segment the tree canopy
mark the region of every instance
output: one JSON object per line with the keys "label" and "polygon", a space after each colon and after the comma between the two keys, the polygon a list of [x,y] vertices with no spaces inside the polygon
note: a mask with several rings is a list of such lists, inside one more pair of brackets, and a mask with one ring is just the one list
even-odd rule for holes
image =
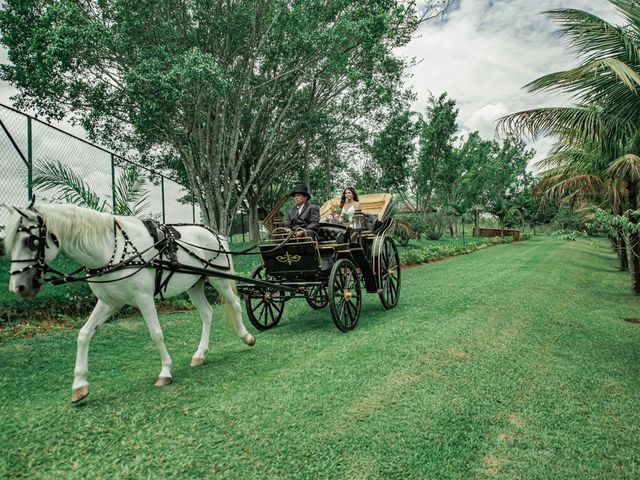
{"label": "tree canopy", "polygon": [[17,107],[30,107],[50,118],[70,118],[82,125],[92,137],[120,150],[136,149],[179,169],[186,178],[208,224],[226,233],[232,215],[252,197],[259,197],[258,181],[267,184],[302,166],[305,150],[321,141],[323,132],[340,130],[390,103],[399,95],[405,61],[395,56],[391,50],[407,43],[420,22],[440,12],[447,2],[434,1],[420,11],[413,0],[324,0],[184,0],[180,2],[139,0],[33,0],[7,0],[0,16],[0,32],[12,63],[2,66],[2,78],[18,87]]}

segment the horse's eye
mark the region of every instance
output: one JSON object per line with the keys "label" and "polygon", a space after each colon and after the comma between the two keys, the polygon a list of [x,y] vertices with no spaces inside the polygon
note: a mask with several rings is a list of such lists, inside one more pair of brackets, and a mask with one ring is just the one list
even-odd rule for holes
{"label": "horse's eye", "polygon": [[30,249],[30,250],[35,251],[37,250],[40,242],[37,236],[31,236],[25,239],[25,246]]}

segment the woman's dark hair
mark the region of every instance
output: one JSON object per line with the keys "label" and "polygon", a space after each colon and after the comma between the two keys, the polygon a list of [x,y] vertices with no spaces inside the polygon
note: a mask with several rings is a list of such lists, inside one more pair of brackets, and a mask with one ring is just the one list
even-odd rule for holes
{"label": "woman's dark hair", "polygon": [[341,198],[340,204],[340,208],[341,208],[345,205],[346,199],[345,193],[348,189],[353,195],[353,201],[359,201],[359,199],[358,195],[356,191],[353,187],[346,187],[343,192]]}

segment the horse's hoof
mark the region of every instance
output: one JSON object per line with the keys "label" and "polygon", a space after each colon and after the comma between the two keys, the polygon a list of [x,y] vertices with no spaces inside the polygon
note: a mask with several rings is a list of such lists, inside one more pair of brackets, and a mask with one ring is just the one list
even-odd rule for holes
{"label": "horse's hoof", "polygon": [[83,399],[88,396],[89,392],[88,384],[84,386],[76,389],[73,389],[71,399],[72,403],[77,403]]}
{"label": "horse's hoof", "polygon": [[162,387],[168,385],[172,383],[172,378],[170,377],[159,377],[155,383],[154,385],[157,387]]}
{"label": "horse's hoof", "polygon": [[256,342],[256,337],[252,335],[251,334],[251,338],[245,343],[249,346],[254,346]]}
{"label": "horse's hoof", "polygon": [[200,366],[204,364],[204,359],[202,358],[197,357],[193,357],[191,361],[191,367],[195,367]]}

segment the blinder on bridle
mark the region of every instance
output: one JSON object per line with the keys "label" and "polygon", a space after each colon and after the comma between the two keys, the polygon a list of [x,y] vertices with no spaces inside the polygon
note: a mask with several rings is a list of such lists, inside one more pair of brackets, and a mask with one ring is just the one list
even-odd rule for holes
{"label": "blinder on bridle", "polygon": [[[37,225],[26,226],[22,224],[22,218],[18,227],[17,232],[24,232],[30,234],[25,240],[25,247],[36,254],[35,258],[25,259],[16,259],[10,262],[23,263],[31,263],[20,269],[10,272],[10,275],[20,274],[36,268],[36,274],[33,280],[33,288],[39,287],[42,282],[40,282],[41,276],[51,270],[45,262],[45,251],[49,246],[47,242],[47,235],[48,231],[41,215],[36,214],[37,221]],[[51,233],[51,238],[56,247],[59,248],[59,241],[55,235]],[[30,219],[27,215],[18,209],[16,209],[23,218]],[[32,233],[34,229],[38,229],[36,233]]]}

